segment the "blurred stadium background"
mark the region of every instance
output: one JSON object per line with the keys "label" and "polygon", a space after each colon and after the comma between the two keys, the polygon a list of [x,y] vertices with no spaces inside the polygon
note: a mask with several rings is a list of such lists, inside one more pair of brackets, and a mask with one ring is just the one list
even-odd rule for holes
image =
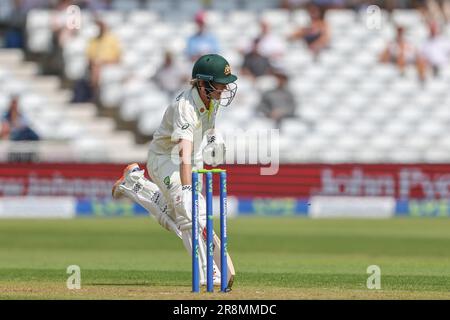
{"label": "blurred stadium background", "polygon": [[[75,1],[5,0],[0,4],[1,37],[4,48],[0,52],[0,110],[2,114],[2,139],[0,143],[0,196],[0,216],[15,215],[8,202],[11,196],[55,196],[71,200],[68,211],[91,210],[93,200],[105,205],[96,214],[109,210],[121,214],[122,206],[109,200],[109,189],[124,164],[133,161],[145,163],[148,143],[167,105],[188,77],[193,60],[204,50],[217,51],[226,57],[239,77],[238,94],[233,106],[219,115],[218,127],[225,133],[238,129],[251,130],[281,128],[279,142],[281,169],[276,176],[258,176],[258,166],[231,166],[230,195],[236,197],[234,213],[293,214],[310,214],[321,206],[307,204],[321,196],[353,196],[357,204],[355,213],[373,202],[360,202],[358,197],[373,197],[374,214],[448,215],[450,156],[450,71],[449,54],[450,30],[447,1],[377,1],[379,12],[367,1],[131,1]],[[98,40],[99,26],[103,28],[103,47],[96,52],[92,43]],[[337,197],[330,211],[348,211]],[[405,29],[402,41],[396,36],[398,27]],[[11,110],[19,109],[12,126]],[[73,3],[82,9],[79,17],[73,9]],[[437,26],[435,37],[429,35],[432,25]],[[17,214],[33,214],[22,207]],[[251,152],[244,147],[236,152]]]}
{"label": "blurred stadium background", "polygon": [[[434,219],[392,219],[371,224],[359,221],[316,221],[283,217],[341,218],[450,217],[450,14],[448,1],[240,0],[86,0],[82,1],[0,0],[0,105],[1,123],[0,156],[0,218],[146,217],[144,209],[127,201],[111,201],[111,187],[129,161],[145,164],[148,145],[167,105],[189,77],[192,62],[201,52],[218,52],[227,58],[239,79],[237,96],[231,107],[219,113],[218,126],[222,131],[279,129],[280,171],[275,175],[260,175],[261,164],[239,165],[229,163],[229,215],[265,217],[251,223],[244,218],[232,219],[230,242],[242,276],[241,283],[257,286],[260,272],[287,272],[282,286],[319,281],[311,286],[334,287],[333,272],[360,272],[360,266],[372,263],[364,258],[371,254],[387,264],[404,255],[391,270],[393,276],[414,265],[411,277],[397,282],[405,290],[426,287],[447,293],[444,264],[448,262],[448,220]],[[115,261],[118,269],[166,268],[167,258],[174,267],[185,253],[174,244],[167,245],[156,224],[142,227],[138,218],[128,219],[77,219],[68,224],[47,219],[34,224],[13,220],[0,221],[3,237],[0,280],[8,282],[12,274],[25,279],[59,279],[54,271],[18,271],[14,268],[67,266],[66,249],[91,268],[109,268],[108,262]],[[156,284],[179,282],[169,272],[135,274],[136,279],[152,279]],[[91,277],[106,282],[120,280],[123,274],[91,273]],[[307,273],[319,270],[331,275],[308,278]],[[280,254],[272,261],[260,252],[266,250]],[[143,251],[152,249],[160,255],[157,265],[151,255]],[[180,279],[188,284],[187,260]],[[267,281],[278,282],[278,276],[265,275]],[[280,253],[273,242],[285,243]],[[244,146],[236,152],[253,152]],[[83,251],[97,250],[92,257]],[[159,252],[166,245],[170,254]],[[43,252],[47,262],[36,256]],[[435,278],[419,278],[423,273]],[[305,275],[290,273],[305,270]],[[313,251],[327,256],[313,256]],[[61,237],[61,229],[69,233]]]}

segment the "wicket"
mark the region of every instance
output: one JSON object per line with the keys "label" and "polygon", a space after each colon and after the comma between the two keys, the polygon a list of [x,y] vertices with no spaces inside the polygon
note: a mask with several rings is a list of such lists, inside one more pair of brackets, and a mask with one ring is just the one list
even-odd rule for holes
{"label": "wicket", "polygon": [[199,205],[198,201],[199,183],[198,184],[199,174],[206,174],[206,238],[207,242],[206,246],[207,252],[207,292],[213,292],[214,283],[213,282],[213,258],[214,254],[213,233],[213,173],[220,174],[220,240],[221,244],[220,251],[221,287],[221,292],[227,292],[227,230],[226,223],[227,209],[226,170],[220,169],[210,169],[212,170],[201,169],[192,172],[192,262],[192,292],[200,292],[198,255],[199,253]]}

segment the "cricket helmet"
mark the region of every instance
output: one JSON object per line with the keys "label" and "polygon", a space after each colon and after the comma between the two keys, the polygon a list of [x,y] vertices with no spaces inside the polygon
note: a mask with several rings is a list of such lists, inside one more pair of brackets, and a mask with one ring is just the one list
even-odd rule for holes
{"label": "cricket helmet", "polygon": [[209,94],[216,90],[214,86],[215,83],[227,85],[226,89],[222,91],[220,105],[227,106],[232,102],[237,90],[237,86],[234,82],[237,80],[237,76],[231,73],[231,69],[227,60],[219,54],[207,54],[200,57],[194,64],[192,72],[192,80],[203,80],[206,84],[205,88]]}
{"label": "cricket helmet", "polygon": [[231,74],[231,69],[227,60],[223,57],[217,54],[208,54],[200,57],[195,63],[193,67],[192,74],[192,78],[202,80],[211,81],[222,84],[228,84],[233,82],[237,80],[237,76]]}

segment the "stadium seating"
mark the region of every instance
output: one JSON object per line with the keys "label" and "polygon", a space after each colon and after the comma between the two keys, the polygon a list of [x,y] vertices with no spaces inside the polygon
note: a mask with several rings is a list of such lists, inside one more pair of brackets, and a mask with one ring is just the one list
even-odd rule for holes
{"label": "stadium seating", "polygon": [[[132,161],[132,155],[140,154],[138,159],[145,159],[146,147],[136,145],[132,132],[117,131],[113,118],[98,118],[96,106],[90,103],[80,104],[70,104],[71,92],[60,88],[60,80],[54,76],[37,76],[38,68],[34,63],[24,63],[22,53],[17,50],[0,50],[0,114],[3,114],[8,106],[11,95],[19,95],[19,110],[26,116],[31,126],[38,134],[43,141],[38,143],[26,142],[15,144],[8,141],[0,141],[0,149],[12,151],[34,145],[43,152],[42,157],[53,155],[55,160],[63,157],[72,160]],[[7,156],[8,152],[2,152],[2,157]]]}
{"label": "stadium seating", "polygon": [[[424,88],[419,85],[415,71],[411,66],[402,77],[394,66],[378,64],[378,57],[386,42],[394,36],[395,22],[407,26],[407,37],[417,45],[427,37],[427,31],[419,14],[411,10],[393,10],[392,21],[385,19],[381,30],[371,30],[365,27],[364,18],[351,10],[330,10],[325,17],[331,26],[332,38],[330,48],[314,63],[311,55],[303,44],[298,42],[286,43],[288,50],[282,61],[290,74],[290,86],[298,102],[297,119],[287,119],[280,135],[281,161],[351,162],[356,161],[372,162],[421,161],[436,162],[450,160],[450,144],[447,136],[450,123],[450,93],[448,89],[450,78],[450,66],[444,69],[440,78],[430,79]],[[185,67],[187,73],[191,67],[183,53],[186,38],[196,30],[191,18],[197,8],[186,11],[184,15],[166,17],[175,3],[163,1],[150,1],[149,10],[138,10],[134,2],[114,1],[117,10],[125,6],[127,10],[106,12],[101,15],[121,41],[125,54],[120,65],[104,68],[101,78],[101,101],[106,108],[118,109],[123,121],[135,120],[139,131],[148,137],[156,130],[161,116],[170,100],[149,80],[161,63],[165,49],[169,49],[175,54],[176,62]],[[290,12],[279,9],[266,10],[260,15],[257,9],[273,2],[267,1],[253,1],[256,11],[239,8],[238,1],[214,2],[214,8],[206,14],[210,28],[219,38],[222,53],[228,58],[237,73],[242,59],[237,50],[258,32],[258,19],[262,17],[271,24],[274,32],[283,38],[296,27],[306,24],[309,18],[304,10]],[[273,79],[265,77],[253,83],[241,77],[237,96],[233,106],[219,113],[218,128],[230,132],[237,128],[249,129],[272,128],[274,122],[255,116],[255,108],[263,91],[273,86]],[[88,40],[95,32],[92,17],[85,14],[83,31],[64,48],[66,77],[77,80],[83,73],[86,63],[83,53]],[[49,12],[36,10],[28,16],[29,47],[32,51],[42,52],[50,49]],[[88,116],[65,111],[68,124],[62,128],[46,134],[54,138],[76,136],[82,129],[76,125],[78,117]],[[30,110],[43,97],[29,96]],[[19,91],[23,84],[11,82],[9,86],[16,86]],[[304,120],[313,123],[311,127],[305,126]],[[450,37],[450,27],[445,30]],[[240,31],[245,27],[245,35]],[[292,151],[293,144],[297,150]]]}

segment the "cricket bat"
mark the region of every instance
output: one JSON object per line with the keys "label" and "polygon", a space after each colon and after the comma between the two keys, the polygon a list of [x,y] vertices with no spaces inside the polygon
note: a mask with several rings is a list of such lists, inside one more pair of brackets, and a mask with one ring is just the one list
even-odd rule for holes
{"label": "cricket bat", "polygon": [[[227,253],[227,274],[228,284],[227,286],[230,290],[233,284],[235,275],[235,271],[233,263],[231,258],[228,252]],[[221,244],[220,239],[214,232],[213,240],[214,246],[213,259],[216,265],[219,266],[221,265],[220,262],[221,255],[220,250],[220,246]],[[221,272],[225,272],[222,269]]]}
{"label": "cricket bat", "polygon": [[[216,265],[220,267],[220,263],[221,255],[220,251],[221,245],[220,239],[214,231],[213,236],[213,245],[214,249],[213,254],[213,259]],[[234,281],[235,275],[235,271],[233,263],[231,257],[227,251],[227,277],[228,281],[227,288],[231,289]],[[181,231],[177,228],[176,224],[170,219],[169,219],[168,223],[173,232],[182,240],[182,236]],[[203,232],[200,233],[203,235]]]}

